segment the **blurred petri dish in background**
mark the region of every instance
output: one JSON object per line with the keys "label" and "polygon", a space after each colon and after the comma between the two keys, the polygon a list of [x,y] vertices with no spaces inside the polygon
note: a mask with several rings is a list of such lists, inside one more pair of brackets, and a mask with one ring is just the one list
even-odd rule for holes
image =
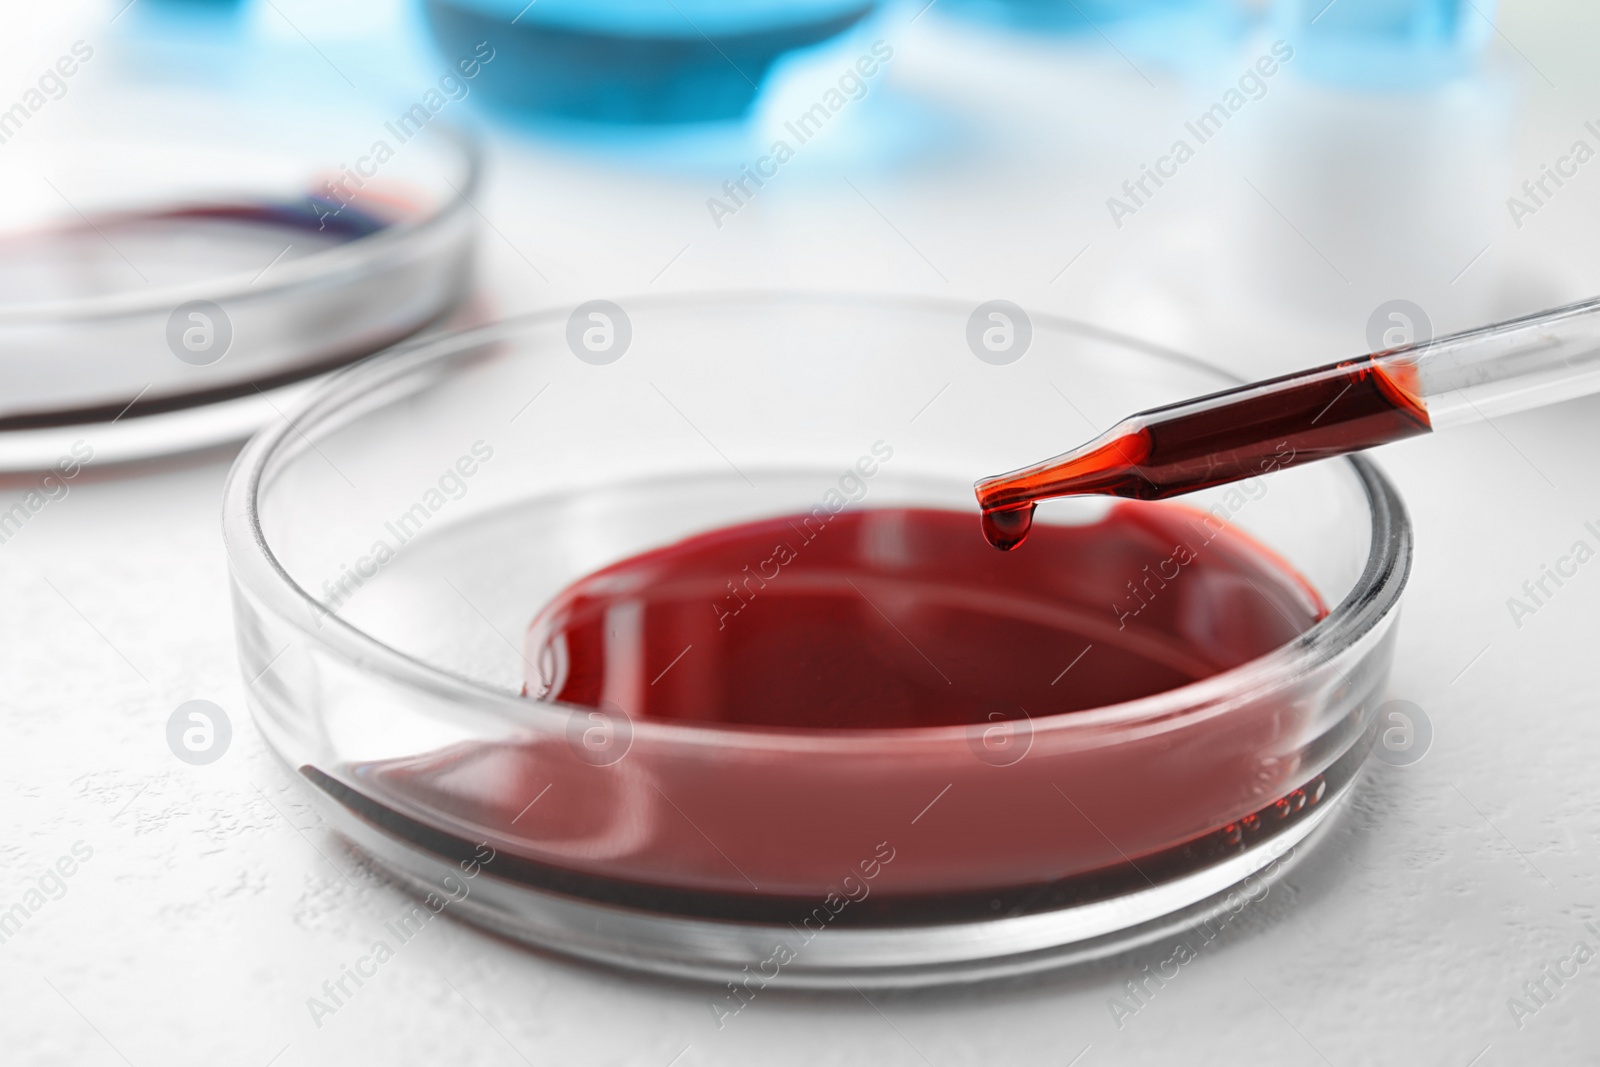
{"label": "blurred petri dish in background", "polygon": [[82,439],[100,464],[144,459],[242,439],[275,414],[273,396],[444,320],[469,290],[476,215],[466,203],[479,179],[479,153],[469,136],[438,123],[396,132],[381,113],[337,108],[311,114],[219,94],[163,92],[122,84],[115,94],[66,101],[11,133],[0,178],[0,470],[34,470],[52,465]]}
{"label": "blurred petri dish in background", "polygon": [[474,55],[477,47],[493,48],[495,59],[484,66],[479,84],[490,101],[525,113],[618,123],[676,123],[733,119],[749,111],[771,66],[781,55],[838,36],[871,13],[878,0],[542,0],[424,0],[425,20],[440,52],[449,57]]}

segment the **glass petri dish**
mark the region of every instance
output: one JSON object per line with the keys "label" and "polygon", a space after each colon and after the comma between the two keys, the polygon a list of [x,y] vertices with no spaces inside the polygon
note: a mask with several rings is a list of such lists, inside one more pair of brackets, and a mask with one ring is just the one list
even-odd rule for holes
{"label": "glass petri dish", "polygon": [[0,470],[40,470],[86,444],[97,463],[135,460],[242,439],[272,417],[298,384],[372,353],[447,317],[470,287],[475,215],[468,202],[480,178],[479,150],[466,134],[433,121],[397,136],[391,119],[375,111],[287,109],[226,94],[194,94],[126,84],[118,92],[67,98],[11,134],[0,183]]}
{"label": "glass petri dish", "polygon": [[[1191,359],[1070,321],[1032,314],[1018,360],[1000,366],[968,333],[988,320],[955,302],[746,293],[591,303],[412,345],[341,373],[285,423],[267,428],[241,453],[226,490],[224,528],[232,569],[241,662],[258,727],[341,833],[412,887],[451,901],[453,913],[534,945],[631,968],[718,980],[761,973],[763,985],[924,984],[1016,974],[1115,953],[1205,918],[1289,868],[1348,795],[1372,741],[1411,552],[1410,526],[1395,490],[1360,458],[1287,469],[1248,487],[1189,497],[1296,568],[1331,610],[1293,642],[1217,675],[1134,701],[1008,724],[1000,739],[982,726],[830,731],[654,721],[524,698],[524,636],[534,615],[572,581],[619,560],[715,527],[812,509],[875,444],[893,450],[852,508],[916,506],[972,510],[971,481],[1051,453],[1134,410],[1228,386],[1227,375]],[[1100,503],[1042,504],[1037,523],[1092,523]],[[1114,607],[1102,630],[1115,641]]]}

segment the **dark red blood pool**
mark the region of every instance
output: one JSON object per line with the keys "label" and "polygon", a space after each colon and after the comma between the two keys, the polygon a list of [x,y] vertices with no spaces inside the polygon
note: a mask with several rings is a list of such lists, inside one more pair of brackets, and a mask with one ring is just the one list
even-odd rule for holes
{"label": "dark red blood pool", "polygon": [[342,782],[309,767],[306,773],[365,817],[429,850],[466,861],[485,839],[499,851],[490,873],[558,894],[672,914],[797,924],[842,894],[851,903],[826,915],[829,926],[913,924],[1031,914],[1142,891],[1220,862],[1296,824],[1349,779],[1365,751],[1316,717],[1319,703],[1281,678],[1133,714],[1113,706],[1209,678],[1295,641],[1326,613],[1312,587],[1271,552],[1207,514],[1174,504],[1116,501],[1098,522],[1034,525],[1026,551],[998,554],[985,543],[971,512],[886,508],[768,519],[710,532],[629,558],[578,580],[537,613],[526,636],[528,725],[507,727],[497,740],[449,740],[422,754],[346,767]]}
{"label": "dark red blood pool", "polygon": [[1025,552],[1000,555],[988,549],[971,514],[929,509],[864,510],[837,514],[823,524],[808,516],[778,518],[715,531],[625,560],[575,583],[540,614],[528,633],[529,694],[588,707],[618,709],[632,718],[833,730],[946,726],[985,722],[1001,707],[1037,718],[1132,700],[1210,676],[1268,652],[1301,634],[1326,612],[1311,587],[1260,546],[1190,508],[1121,505],[1100,522],[1075,526],[1039,524]]}

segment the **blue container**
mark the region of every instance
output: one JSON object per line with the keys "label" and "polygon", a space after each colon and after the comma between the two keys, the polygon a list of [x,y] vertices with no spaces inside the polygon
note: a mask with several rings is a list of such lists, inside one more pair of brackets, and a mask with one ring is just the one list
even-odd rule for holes
{"label": "blue container", "polygon": [[1296,69],[1317,80],[1356,86],[1401,88],[1428,85],[1470,73],[1493,31],[1494,0],[1331,0],[1279,0],[1273,17],[1279,35],[1296,47]]}
{"label": "blue container", "polygon": [[1123,20],[1159,15],[1209,4],[1212,0],[942,0],[940,6],[945,12],[986,19],[1020,28],[1070,33],[1080,31],[1094,32],[1098,27]]}
{"label": "blue container", "polygon": [[424,0],[425,18],[438,47],[447,58],[480,54],[485,43],[494,50],[494,61],[484,64],[477,84],[489,100],[529,113],[622,123],[675,123],[735,118],[749,110],[773,61],[786,52],[821,42],[850,28],[873,10],[877,0],[536,0]]}

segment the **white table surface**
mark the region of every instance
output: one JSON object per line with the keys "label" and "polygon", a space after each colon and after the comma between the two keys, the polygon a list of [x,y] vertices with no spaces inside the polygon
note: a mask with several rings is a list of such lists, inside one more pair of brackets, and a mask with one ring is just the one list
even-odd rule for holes
{"label": "white table surface", "polygon": [[[93,854],[0,950],[0,1062],[81,1065],[417,1063],[772,1064],[1181,1063],[1482,1064],[1594,1062],[1599,1034],[1600,956],[1518,1026],[1506,1002],[1581,940],[1598,952],[1600,805],[1600,563],[1589,564],[1518,628],[1505,602],[1600,520],[1596,398],[1386,449],[1381,459],[1410,504],[1418,544],[1390,691],[1423,707],[1436,730],[1431,752],[1413,767],[1371,766],[1324,844],[1119,1029],[1106,1001],[1166,946],[1052,976],[959,990],[835,995],[768,992],[719,1032],[708,1006],[717,991],[575,964],[517,947],[452,920],[430,925],[334,1016],[313,1022],[306,1000],[362,953],[407,899],[343,849],[268,755],[247,717],[234,651],[217,501],[230,456],[214,455],[137,471],[92,470],[0,549],[0,908],[20,900],[78,841]],[[704,208],[729,167],[663,164],[667,149],[615,149],[496,133],[483,253],[485,298],[498,314],[629,293],[764,285],[1008,298],[1174,345],[1254,373],[1362,351],[1367,312],[1388,297],[1415,298],[1450,328],[1600,290],[1600,163],[1587,169],[1520,231],[1510,226],[1503,199],[1600,117],[1600,13],[1580,0],[1506,0],[1494,49],[1498,87],[1446,144],[1400,144],[1362,167],[1429,157],[1493,170],[1484,193],[1460,192],[1465,175],[1397,175],[1377,219],[1326,199],[1356,132],[1319,134],[1287,82],[1120,231],[1103,201],[1243,66],[1173,73],[1151,59],[1016,41],[934,16],[888,15],[897,56],[833,145],[819,143],[719,231]],[[0,103],[105,7],[45,15],[12,13]],[[235,740],[217,764],[191,768],[167,750],[164,724],[180,702],[212,699],[233,717]],[[282,11],[335,58],[355,47],[337,15],[280,0]],[[1459,267],[1394,254],[1375,236],[1410,228]],[[1430,230],[1440,213],[1461,215],[1456,231]],[[27,487],[5,484],[0,509]]]}

